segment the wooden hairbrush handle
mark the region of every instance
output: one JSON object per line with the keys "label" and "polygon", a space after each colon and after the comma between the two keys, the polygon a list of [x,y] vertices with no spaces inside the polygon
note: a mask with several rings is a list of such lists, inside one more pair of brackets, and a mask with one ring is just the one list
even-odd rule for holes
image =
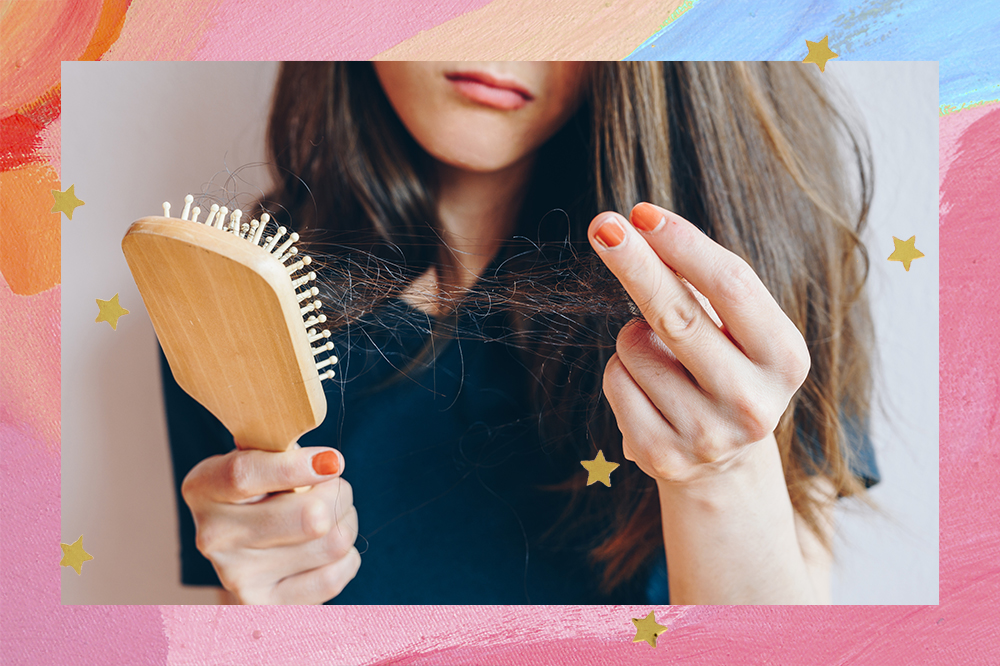
{"label": "wooden hairbrush handle", "polygon": [[325,316],[317,314],[316,289],[307,283],[316,278],[314,272],[299,276],[310,265],[310,257],[300,257],[291,245],[299,237],[279,226],[270,237],[263,233],[269,218],[241,224],[242,213],[214,206],[205,224],[197,223],[198,208],[192,220],[186,219],[192,199],[188,196],[182,218],[169,218],[169,206],[164,206],[165,217],[145,217],[132,224],[122,241],[123,251],[177,383],[221,421],[243,448],[286,451],[301,435],[319,426],[326,415],[326,398],[320,381],[333,375],[329,367],[338,361],[335,356],[316,361],[332,350],[328,330],[318,334],[311,326],[325,322]]}

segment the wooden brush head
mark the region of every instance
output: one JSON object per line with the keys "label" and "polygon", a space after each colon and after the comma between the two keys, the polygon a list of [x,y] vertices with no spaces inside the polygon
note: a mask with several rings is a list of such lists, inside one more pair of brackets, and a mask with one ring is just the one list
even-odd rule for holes
{"label": "wooden brush head", "polygon": [[[177,218],[148,216],[133,223],[122,240],[122,248],[175,379],[182,388],[204,406],[228,428],[242,448],[284,451],[302,435],[320,425],[326,414],[326,401],[315,357],[333,347],[329,343],[313,348],[309,338],[327,340],[304,326],[303,311],[312,308],[314,289],[297,292],[289,271],[276,254],[240,235],[237,217],[234,231]],[[337,362],[334,356],[323,365]]]}

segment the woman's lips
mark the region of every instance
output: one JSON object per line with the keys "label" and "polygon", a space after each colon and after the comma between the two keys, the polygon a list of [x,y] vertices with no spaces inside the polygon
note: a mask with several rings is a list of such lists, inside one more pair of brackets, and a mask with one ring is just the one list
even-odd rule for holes
{"label": "woman's lips", "polygon": [[530,93],[515,84],[499,81],[488,75],[477,73],[456,72],[445,76],[459,92],[469,99],[480,104],[502,110],[514,110],[522,108],[533,99]]}

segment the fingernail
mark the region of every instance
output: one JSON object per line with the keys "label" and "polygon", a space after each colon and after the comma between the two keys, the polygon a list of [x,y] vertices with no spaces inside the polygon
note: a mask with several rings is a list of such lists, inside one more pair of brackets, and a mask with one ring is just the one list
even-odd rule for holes
{"label": "fingernail", "polygon": [[625,231],[612,215],[608,215],[595,232],[595,238],[607,248],[613,248],[621,244],[625,237]]}
{"label": "fingernail", "polygon": [[312,459],[312,466],[315,472],[320,475],[329,475],[336,474],[340,468],[339,458],[336,452],[332,451],[325,451],[315,455]]}
{"label": "fingernail", "polygon": [[665,222],[665,216],[661,213],[652,205],[644,205],[640,204],[635,207],[632,212],[631,217],[632,224],[638,229],[645,232],[650,232],[655,230]]}

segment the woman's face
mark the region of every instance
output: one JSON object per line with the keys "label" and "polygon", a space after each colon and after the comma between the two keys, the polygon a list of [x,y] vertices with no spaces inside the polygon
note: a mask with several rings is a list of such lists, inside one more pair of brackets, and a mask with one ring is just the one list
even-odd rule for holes
{"label": "woman's face", "polygon": [[375,71],[392,106],[412,136],[427,152],[440,161],[461,169],[478,172],[499,171],[530,155],[561,128],[577,109],[583,93],[586,63],[560,62],[374,62]]}

